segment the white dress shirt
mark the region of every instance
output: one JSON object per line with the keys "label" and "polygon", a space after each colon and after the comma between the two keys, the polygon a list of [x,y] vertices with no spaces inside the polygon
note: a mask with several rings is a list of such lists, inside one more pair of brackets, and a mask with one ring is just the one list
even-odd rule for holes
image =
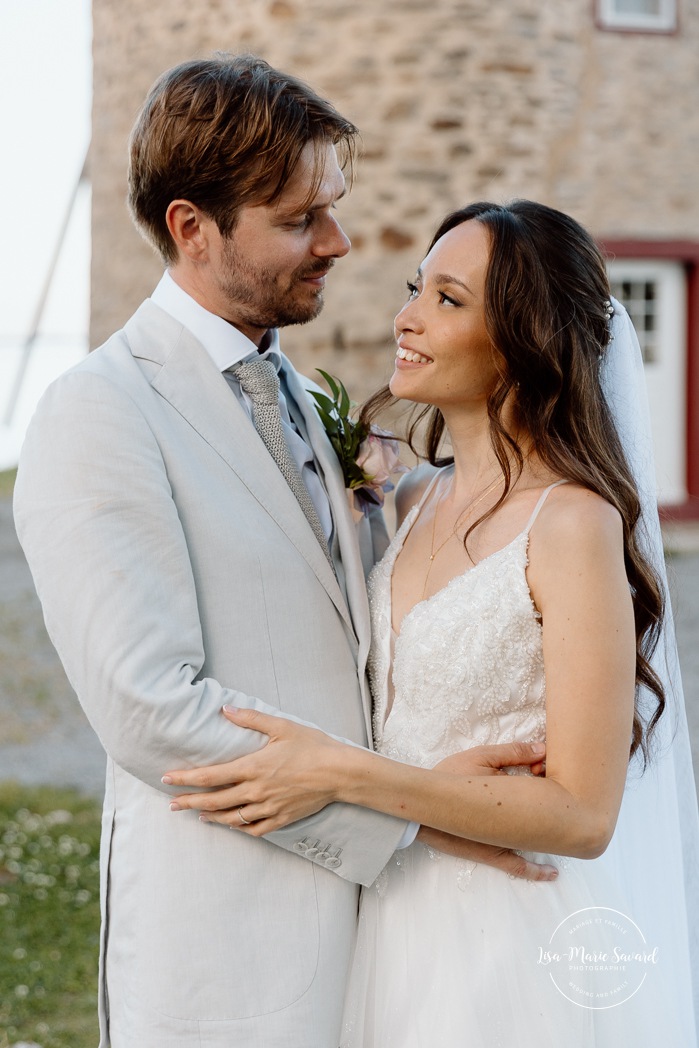
{"label": "white dress shirt", "polygon": [[[180,287],[166,270],[151,296],[152,301],[184,326],[203,346],[217,367],[222,373],[248,357],[255,359],[271,359],[279,373],[282,361],[279,345],[278,329],[268,331],[259,349],[250,339],[229,322],[205,309]],[[301,436],[291,420],[283,391],[280,390],[279,404],[285,438],[315,507],[329,546],[333,529],[331,509],[327,495],[316,470],[312,450]],[[226,378],[234,394],[252,422],[252,403],[231,373]]]}

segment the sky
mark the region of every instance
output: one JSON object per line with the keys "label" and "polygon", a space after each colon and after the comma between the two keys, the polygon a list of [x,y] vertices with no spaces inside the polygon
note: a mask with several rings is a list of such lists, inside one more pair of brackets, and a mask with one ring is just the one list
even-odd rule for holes
{"label": "sky", "polygon": [[2,163],[0,167],[0,198],[3,204],[4,252],[0,293],[0,469],[12,465],[28,419],[43,388],[55,376],[86,353],[89,300],[89,186],[80,188],[40,326],[41,337],[32,351],[18,401],[13,402],[12,420],[7,421],[22,356],[22,344],[29,334],[89,142],[91,91],[91,24],[89,0],[2,0],[0,15],[0,105],[3,133]]}

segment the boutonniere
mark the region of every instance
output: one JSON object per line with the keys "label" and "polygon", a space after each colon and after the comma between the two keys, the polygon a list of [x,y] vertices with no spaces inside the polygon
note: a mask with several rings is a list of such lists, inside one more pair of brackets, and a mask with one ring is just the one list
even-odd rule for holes
{"label": "boutonniere", "polygon": [[401,464],[398,451],[398,442],[392,434],[368,423],[350,417],[350,412],[354,406],[343,383],[321,369],[317,369],[328,385],[332,395],[311,391],[318,414],[342,467],[346,487],[353,497],[354,507],[366,516],[372,506],[382,506],[386,493],[392,490],[394,486],[390,479],[392,475],[407,472],[407,468]]}

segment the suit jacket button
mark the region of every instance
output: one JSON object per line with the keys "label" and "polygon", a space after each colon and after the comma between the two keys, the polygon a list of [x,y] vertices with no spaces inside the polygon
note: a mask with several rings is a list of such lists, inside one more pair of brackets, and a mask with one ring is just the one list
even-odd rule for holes
{"label": "suit jacket button", "polygon": [[306,839],[295,842],[292,849],[298,853],[305,854],[308,848],[308,844]]}
{"label": "suit jacket button", "polygon": [[325,862],[325,867],[329,869],[337,869],[342,865],[342,861],[339,857],[335,856],[336,857],[329,857]]}

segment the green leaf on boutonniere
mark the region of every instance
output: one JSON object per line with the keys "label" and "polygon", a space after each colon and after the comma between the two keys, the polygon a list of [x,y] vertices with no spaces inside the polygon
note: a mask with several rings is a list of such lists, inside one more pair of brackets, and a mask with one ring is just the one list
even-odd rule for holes
{"label": "green leaf on boutonniere", "polygon": [[327,412],[332,412],[335,407],[335,402],[325,394],[314,391],[310,391],[311,395],[322,408]]}
{"label": "green leaf on boutonniere", "polygon": [[[366,513],[369,505],[382,505],[385,492],[391,490],[393,486],[388,478],[392,472],[403,471],[398,457],[396,441],[388,434],[364,422],[350,417],[350,412],[355,406],[342,382],[321,369],[317,369],[329,387],[332,397],[320,391],[311,391],[319,417],[341,466],[346,487],[355,492],[355,498]],[[366,471],[366,464],[371,465],[372,475]]]}
{"label": "green leaf on boutonniere", "polygon": [[318,371],[328,384],[334,397],[334,405],[337,413],[341,420],[349,422],[349,413],[353,405],[345,386],[340,380],[334,378],[322,369],[317,369]]}
{"label": "green leaf on boutonniere", "polygon": [[339,401],[340,395],[340,389],[337,381],[330,375],[322,369],[318,368],[317,371],[325,380],[333,394],[335,401]]}
{"label": "green leaf on boutonniere", "polygon": [[334,403],[327,396],[311,391],[311,395],[316,399],[316,408],[324,427],[329,435],[334,435],[340,433],[340,421],[333,416],[334,408]]}

